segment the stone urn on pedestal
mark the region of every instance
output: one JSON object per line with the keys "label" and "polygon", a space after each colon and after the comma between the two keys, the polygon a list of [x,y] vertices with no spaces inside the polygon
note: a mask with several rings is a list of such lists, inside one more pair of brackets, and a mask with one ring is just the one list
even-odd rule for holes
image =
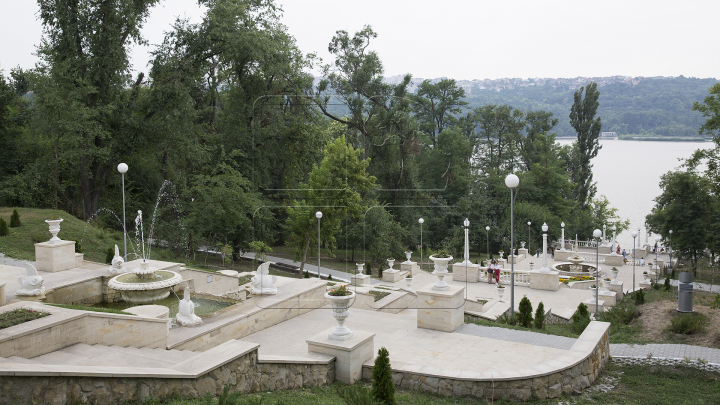
{"label": "stone urn on pedestal", "polygon": [[355,296],[355,292],[348,290],[343,284],[343,286],[325,293],[324,297],[331,302],[332,308],[332,314],[338,323],[338,325],[328,335],[329,339],[345,341],[355,336],[354,332],[344,325],[345,321],[349,315],[349,308]]}
{"label": "stone urn on pedestal", "polygon": [[405,279],[406,285],[408,290],[412,290],[411,286],[412,284],[413,279],[411,274],[407,274],[409,275],[405,277]]}
{"label": "stone urn on pedestal", "polygon": [[616,281],[619,271],[617,268],[613,267],[611,270],[611,272],[612,278],[611,276],[612,281]]}
{"label": "stone urn on pedestal", "polygon": [[356,263],[357,269],[357,274],[359,275],[363,275],[363,273],[364,263]]}
{"label": "stone urn on pedestal", "polygon": [[506,302],[503,300],[503,296],[505,291],[505,287],[499,284],[496,286],[496,290],[499,298],[499,302]]}
{"label": "stone urn on pedestal", "polygon": [[411,259],[412,251],[407,251],[403,253],[407,256],[406,257],[407,261],[404,263],[408,263],[407,264],[411,263]]}
{"label": "stone urn on pedestal", "polygon": [[388,259],[387,259],[389,267],[388,270],[393,270],[394,261],[396,261],[392,258]]}
{"label": "stone urn on pedestal", "polygon": [[498,253],[500,257],[500,259],[503,259],[504,251],[500,250],[502,251],[499,251]]}
{"label": "stone urn on pedestal", "polygon": [[434,255],[430,256],[430,258],[434,263],[434,269],[433,274],[437,275],[438,281],[433,285],[432,289],[442,291],[447,290],[449,286],[443,279],[448,272],[447,268],[449,263],[452,261],[453,257],[452,256],[442,257],[438,257]]}
{"label": "stone urn on pedestal", "polygon": [[45,220],[45,221],[49,226],[49,231],[52,235],[52,238],[48,241],[51,242],[57,242],[62,240],[56,236],[59,233],[60,229],[60,223],[64,220],[62,219],[53,219],[51,220]]}
{"label": "stone urn on pedestal", "polygon": [[532,262],[529,263],[530,271],[533,271],[534,265],[534,263]]}
{"label": "stone urn on pedestal", "polygon": [[592,291],[591,292],[594,300],[597,296],[597,290],[595,285],[592,286],[588,288]]}
{"label": "stone urn on pedestal", "polygon": [[649,276],[646,270],[644,273],[643,271],[643,280],[644,282],[648,282],[649,278]]}

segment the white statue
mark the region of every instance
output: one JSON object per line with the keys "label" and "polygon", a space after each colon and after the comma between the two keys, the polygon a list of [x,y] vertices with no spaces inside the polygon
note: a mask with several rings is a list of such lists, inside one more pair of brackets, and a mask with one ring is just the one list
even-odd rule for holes
{"label": "white statue", "polygon": [[111,262],[112,266],[109,270],[110,274],[113,275],[121,274],[125,272],[123,268],[124,261],[123,257],[119,255],[119,249],[117,245],[115,245],[115,255],[112,260]]}
{"label": "white statue", "polygon": [[265,294],[273,295],[277,293],[277,289],[274,284],[277,280],[277,276],[269,276],[269,267],[272,262],[265,262],[259,266],[255,276],[251,280],[253,288],[252,289],[252,293],[256,295]]}
{"label": "white statue", "polygon": [[194,326],[202,323],[202,319],[194,314],[194,303],[190,299],[190,295],[189,290],[187,287],[184,291],[184,295],[183,299],[179,301],[178,312],[176,316],[176,322],[184,326]]}
{"label": "white statue", "polygon": [[23,279],[22,277],[18,279],[21,287],[16,293],[17,296],[38,296],[43,295],[45,291],[44,285],[44,280],[39,276],[37,271],[35,267],[31,264],[25,264],[26,268],[26,277]]}

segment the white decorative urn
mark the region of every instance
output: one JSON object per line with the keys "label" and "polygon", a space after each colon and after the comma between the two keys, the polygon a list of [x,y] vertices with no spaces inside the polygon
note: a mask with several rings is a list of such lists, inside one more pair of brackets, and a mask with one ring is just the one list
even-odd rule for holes
{"label": "white decorative urn", "polygon": [[522,241],[521,244],[521,248],[524,249],[525,247],[525,243],[527,242]]}
{"label": "white decorative urn", "polygon": [[411,263],[411,259],[412,251],[408,251],[404,252],[406,256],[407,260],[405,263],[405,264],[409,264]]}
{"label": "white decorative urn", "polygon": [[408,290],[412,290],[411,286],[412,284],[413,278],[411,277],[406,277],[405,279],[406,285]]}
{"label": "white decorative urn", "polygon": [[498,285],[497,284],[496,289],[499,298],[499,302],[506,302],[503,300],[503,296],[505,291],[505,287]]}
{"label": "white decorative urn", "polygon": [[[343,324],[349,315],[349,308],[355,296],[355,292],[349,291],[350,295],[331,295],[332,291],[329,292],[325,293],[324,297],[331,302],[332,308],[332,314],[338,323],[338,326],[335,327],[328,336],[330,339],[343,341],[352,338],[355,333]],[[344,289],[344,286],[340,288]]]}
{"label": "white decorative urn", "polygon": [[447,267],[454,257],[450,256],[444,258],[440,258],[433,255],[429,257],[434,263],[434,269],[433,274],[437,275],[438,281],[433,285],[432,290],[438,290],[443,291],[448,289],[449,285],[443,280],[445,276],[448,272]]}
{"label": "white decorative urn", "polygon": [[593,298],[596,298],[597,294],[597,290],[596,287],[590,287],[590,288]]}
{"label": "white decorative urn", "polygon": [[389,269],[387,270],[393,270],[394,261],[396,260],[393,259],[387,259],[388,265],[389,265]]}
{"label": "white decorative urn", "polygon": [[503,260],[504,251],[502,251],[502,250],[498,252],[501,260],[502,258]]}
{"label": "white decorative urn", "polygon": [[52,238],[48,241],[54,243],[62,240],[56,236],[59,233],[60,229],[60,223],[64,220],[62,219],[53,219],[51,220],[45,220],[45,221],[49,226],[49,231],[52,235]]}
{"label": "white decorative urn", "polygon": [[357,273],[358,275],[362,275],[363,273],[364,263],[356,263],[357,269]]}
{"label": "white decorative urn", "polygon": [[611,269],[612,281],[615,281],[617,278],[619,271],[617,269],[613,269],[612,271]]}
{"label": "white decorative urn", "polygon": [[534,264],[535,263],[531,262],[529,263],[530,271],[531,271],[533,270]]}

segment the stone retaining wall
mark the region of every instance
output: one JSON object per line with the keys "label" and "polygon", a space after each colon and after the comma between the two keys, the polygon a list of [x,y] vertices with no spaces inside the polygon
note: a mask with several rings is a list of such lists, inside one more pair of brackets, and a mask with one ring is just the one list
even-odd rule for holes
{"label": "stone retaining wall", "polygon": [[230,391],[247,393],[313,387],[334,383],[334,359],[326,362],[314,362],[303,364],[295,362],[283,362],[275,363],[258,361],[257,348],[247,353],[208,372],[193,378],[164,378],[151,376],[115,377],[39,376],[3,376],[0,382],[0,405],[12,405],[36,403],[58,405],[70,403],[117,404],[129,401],[141,401],[151,396],[157,398],[179,395],[186,397],[202,397],[208,392],[212,395],[219,395],[226,385],[230,385]]}
{"label": "stone retaining wall", "polygon": [[[535,396],[541,399],[558,397],[565,393],[567,394],[587,388],[592,384],[609,360],[609,347],[608,328],[605,328],[591,353],[578,362],[548,374],[516,378],[480,379],[472,379],[452,378],[436,375],[392,369],[392,378],[395,385],[404,389],[425,391],[444,396],[455,397],[472,397],[496,400],[503,398],[514,400],[528,400]],[[363,378],[370,379],[372,374],[372,366],[367,363],[363,367]],[[578,341],[569,352],[575,350],[578,344],[583,347],[589,342],[582,342]]]}

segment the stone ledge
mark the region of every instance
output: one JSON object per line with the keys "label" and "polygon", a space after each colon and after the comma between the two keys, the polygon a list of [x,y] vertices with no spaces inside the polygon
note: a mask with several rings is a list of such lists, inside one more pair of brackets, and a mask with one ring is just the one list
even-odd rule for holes
{"label": "stone ledge", "polygon": [[181,373],[190,375],[196,378],[243,356],[253,351],[255,351],[261,346],[259,344],[237,340],[230,340],[171,367],[172,370],[176,370]]}
{"label": "stone ledge", "polygon": [[308,353],[308,357],[298,356],[287,356],[265,355],[259,355],[257,362],[260,364],[329,364],[335,361],[336,357],[320,353]]}

